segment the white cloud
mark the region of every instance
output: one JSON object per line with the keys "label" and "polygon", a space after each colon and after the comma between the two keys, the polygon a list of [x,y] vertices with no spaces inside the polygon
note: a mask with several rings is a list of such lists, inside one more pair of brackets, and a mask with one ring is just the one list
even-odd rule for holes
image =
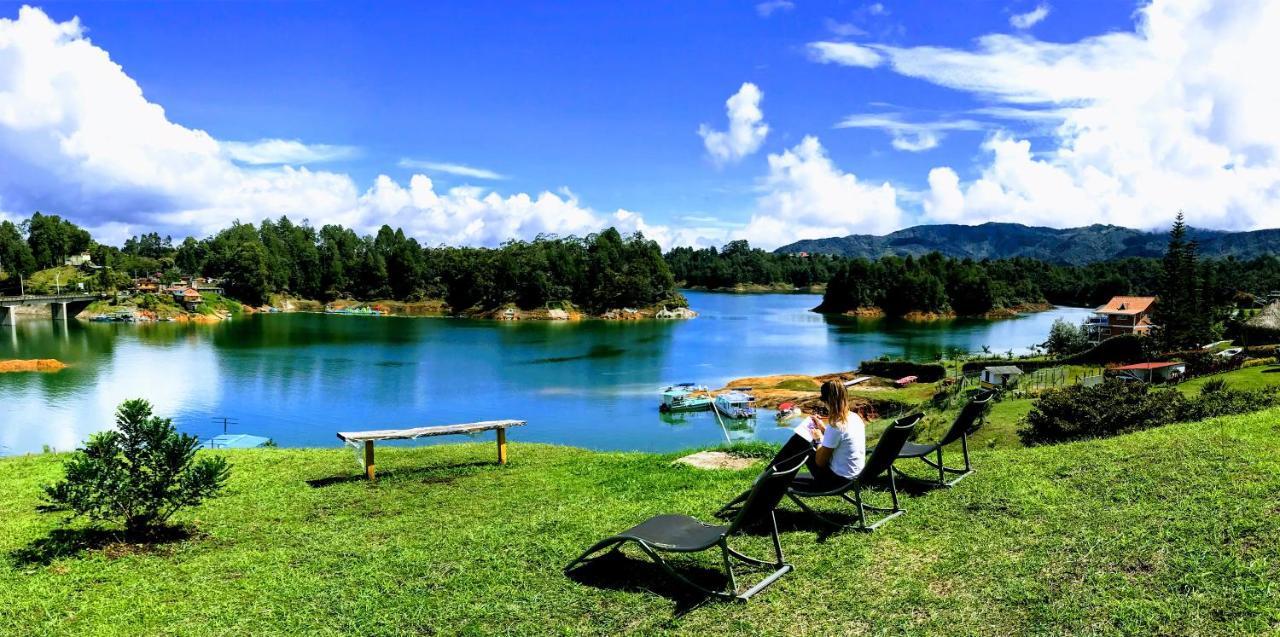
{"label": "white cloud", "polygon": [[865,11],[871,15],[882,16],[887,15],[890,13],[882,3],[876,2],[865,7]]}
{"label": "white cloud", "polygon": [[810,43],[808,47],[811,59],[823,63],[829,63],[847,66],[874,68],[883,63],[883,58],[875,49],[846,42],[835,42],[823,41]]}
{"label": "white cloud", "polygon": [[[1002,220],[1061,226],[1107,223],[1144,227],[1164,226],[1177,210],[1185,210],[1194,225],[1232,229],[1275,227],[1280,220],[1280,135],[1280,85],[1258,79],[1274,75],[1273,61],[1280,58],[1280,3],[1257,0],[1217,3],[1206,0],[1156,0],[1138,11],[1135,31],[1109,33],[1062,44],[998,34],[981,37],[972,48],[867,46],[897,73],[975,95],[1006,116],[1031,119],[1036,111],[1043,111],[1045,123],[1058,123],[1037,146],[1006,130],[993,134],[981,145],[984,156],[975,179],[963,184],[941,171],[931,175],[927,209],[932,219],[971,222]],[[964,199],[957,209],[957,191]]]}
{"label": "white cloud", "polygon": [[852,23],[846,22],[841,22],[827,17],[824,22],[825,28],[834,35],[842,37],[848,37],[862,35],[866,35],[867,32]]}
{"label": "white cloud", "polygon": [[465,177],[488,180],[504,180],[508,177],[491,170],[459,164],[423,161],[403,158],[397,163],[400,167],[405,168],[438,172]]}
{"label": "white cloud", "polygon": [[227,141],[219,142],[223,150],[233,161],[254,165],[310,164],[344,160],[358,156],[358,149],[351,146],[316,144],[305,144],[298,140],[264,139],[253,142]]}
{"label": "white cloud", "polygon": [[1028,29],[1042,21],[1049,15],[1051,8],[1048,4],[1040,4],[1034,9],[1028,12],[1010,16],[1009,22],[1012,27],[1022,30]]}
{"label": "white cloud", "polygon": [[762,93],[755,84],[748,82],[742,84],[739,90],[726,101],[726,110],[729,122],[728,131],[718,131],[705,124],[699,127],[698,134],[703,138],[705,147],[712,160],[717,164],[723,164],[739,160],[759,149],[768,133],[769,127],[763,121],[763,114],[760,108]]}
{"label": "white cloud", "polygon": [[804,138],[798,145],[779,154],[768,155],[769,173],[762,181],[756,212],[740,234],[759,247],[771,248],[800,239],[839,236],[855,233],[884,233],[900,227],[902,212],[897,203],[897,192],[888,182],[877,185],[860,182],[855,175],[841,171],[831,160],[817,138],[810,136]]}
{"label": "white cloud", "polygon": [[599,214],[570,195],[520,193],[507,195],[472,187],[437,192],[428,176],[414,175],[406,188],[382,175],[363,193],[349,175],[290,166],[340,154],[335,148],[278,140],[250,143],[220,142],[205,132],[169,121],[162,107],[145,99],[141,87],[102,49],[87,40],[78,21],[55,22],[39,9],[23,7],[17,18],[0,20],[0,208],[11,216],[26,216],[35,210],[63,214],[85,225],[102,240],[118,243],[131,234],[154,230],[170,235],[206,235],[236,220],[251,222],[283,214],[317,223],[339,223],[365,233],[382,224],[400,225],[424,242],[493,245],[510,238],[530,238],[541,232],[580,233],[596,231],[617,220],[658,233],[663,229],[646,225],[636,213]]}
{"label": "white cloud", "polygon": [[757,13],[762,17],[768,17],[777,11],[789,11],[795,8],[794,2],[787,0],[768,0],[755,5]]}
{"label": "white cloud", "polygon": [[919,152],[935,148],[944,136],[946,131],[965,130],[971,131],[984,129],[984,125],[976,121],[967,119],[947,120],[931,122],[912,122],[904,121],[899,114],[892,113],[882,114],[857,114],[848,116],[836,124],[835,128],[866,128],[883,130],[891,134],[893,147],[899,150],[910,152]]}

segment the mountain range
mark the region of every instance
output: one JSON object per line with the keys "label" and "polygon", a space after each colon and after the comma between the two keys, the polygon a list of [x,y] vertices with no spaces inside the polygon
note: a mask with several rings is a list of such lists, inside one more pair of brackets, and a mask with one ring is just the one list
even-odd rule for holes
{"label": "mountain range", "polygon": [[[1165,232],[1155,232],[1102,224],[1062,229],[993,222],[977,225],[938,224],[914,226],[883,235],[855,235],[798,241],[778,248],[777,253],[815,253],[872,258],[890,255],[923,255],[935,251],[951,257],[981,259],[1029,257],[1050,262],[1075,265],[1127,257],[1160,257],[1164,253],[1168,238]],[[1280,253],[1280,228],[1238,232],[1190,228],[1188,235],[1198,242],[1202,256],[1247,259],[1263,255]]]}

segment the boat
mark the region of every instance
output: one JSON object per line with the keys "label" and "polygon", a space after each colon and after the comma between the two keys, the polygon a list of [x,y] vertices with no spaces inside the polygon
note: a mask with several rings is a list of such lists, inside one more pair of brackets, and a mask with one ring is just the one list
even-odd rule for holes
{"label": "boat", "polygon": [[860,376],[858,377],[844,382],[844,387],[851,387],[862,383],[868,381],[873,378],[869,376]]}
{"label": "boat", "polygon": [[798,416],[802,416],[803,412],[795,402],[783,402],[778,407],[776,415],[776,419],[781,423]]}
{"label": "boat", "polygon": [[746,419],[755,417],[754,396],[741,389],[733,389],[715,397],[713,404],[716,411],[728,418],[735,419]]}
{"label": "boat", "polygon": [[912,375],[910,376],[903,377],[894,381],[895,386],[900,388],[905,387],[914,383],[918,380],[917,376]]}
{"label": "boat", "polygon": [[658,409],[663,412],[685,412],[706,410],[712,408],[712,398],[706,394],[708,388],[690,383],[682,383],[666,387],[662,391],[662,402]]}

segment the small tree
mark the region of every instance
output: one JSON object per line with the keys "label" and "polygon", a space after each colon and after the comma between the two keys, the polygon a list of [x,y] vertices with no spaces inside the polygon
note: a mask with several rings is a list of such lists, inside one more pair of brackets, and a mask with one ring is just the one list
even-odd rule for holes
{"label": "small tree", "polygon": [[116,430],[95,434],[65,465],[65,479],[45,488],[47,499],[57,508],[88,516],[91,520],[122,523],[129,534],[142,535],[164,523],[181,508],[197,505],[206,498],[215,496],[225,484],[231,470],[224,458],[216,457],[195,458],[199,439],[176,431],[170,419],[152,416],[152,404],[140,398],[123,402],[116,412]]}
{"label": "small tree", "polygon": [[1042,345],[1050,355],[1063,356],[1074,354],[1088,349],[1090,342],[1082,327],[1063,319],[1059,318],[1052,325],[1047,341]]}

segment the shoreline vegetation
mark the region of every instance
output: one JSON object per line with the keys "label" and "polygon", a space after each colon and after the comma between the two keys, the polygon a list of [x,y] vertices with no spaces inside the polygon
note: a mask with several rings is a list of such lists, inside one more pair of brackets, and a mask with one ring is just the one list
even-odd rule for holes
{"label": "shoreline vegetation", "polygon": [[[950,310],[938,312],[911,311],[895,318],[915,322],[937,322],[968,318],[973,319],[998,320],[1016,318],[1024,314],[1049,311],[1058,306],[1045,302],[1026,302],[1007,307],[994,308],[978,314],[960,314]],[[867,319],[881,319],[889,316],[881,307],[871,306],[842,311],[837,314],[851,317]],[[814,311],[820,311],[816,307]]]}

